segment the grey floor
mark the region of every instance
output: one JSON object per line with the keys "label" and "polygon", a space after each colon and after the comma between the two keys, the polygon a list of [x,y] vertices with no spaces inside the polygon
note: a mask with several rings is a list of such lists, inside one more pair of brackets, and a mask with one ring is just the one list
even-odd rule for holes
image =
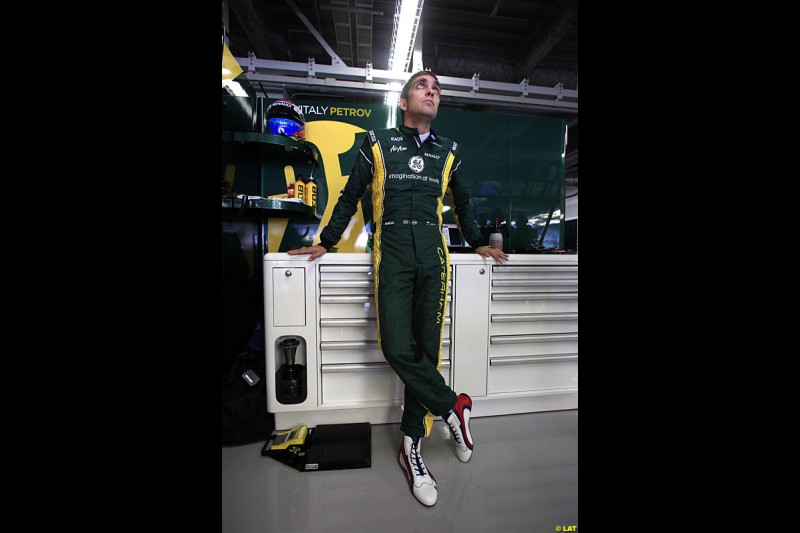
{"label": "grey floor", "polygon": [[476,448],[469,463],[461,463],[456,457],[450,436],[441,420],[436,421],[431,435],[423,441],[422,457],[437,481],[439,494],[437,504],[429,509],[417,502],[412,495],[396,458],[400,440],[399,424],[373,425],[371,429],[372,445],[372,467],[363,469],[313,472],[301,472],[272,458],[260,456],[263,442],[222,448],[222,533],[314,532],[435,532],[492,533],[578,531],[578,410],[558,411],[474,418],[470,424]]}

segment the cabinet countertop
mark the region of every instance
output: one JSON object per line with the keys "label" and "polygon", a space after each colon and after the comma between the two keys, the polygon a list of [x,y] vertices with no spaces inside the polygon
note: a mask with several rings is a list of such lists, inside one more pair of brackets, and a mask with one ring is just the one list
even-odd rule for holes
{"label": "cabinet countertop", "polygon": [[[541,264],[545,265],[549,264],[578,263],[578,254],[509,254],[509,260],[502,265],[504,266]],[[373,253],[350,253],[330,252],[313,261],[322,264],[339,263],[372,264]],[[492,260],[474,253],[450,253],[450,265],[469,264],[500,265]],[[280,253],[268,253],[264,255],[264,260],[269,262],[282,261],[296,261],[309,263],[308,255],[290,255],[281,251]]]}

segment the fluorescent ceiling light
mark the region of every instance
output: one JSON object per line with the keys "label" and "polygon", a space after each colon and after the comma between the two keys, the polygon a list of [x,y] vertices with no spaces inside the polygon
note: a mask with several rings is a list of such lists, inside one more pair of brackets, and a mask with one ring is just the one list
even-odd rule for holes
{"label": "fluorescent ceiling light", "polygon": [[412,56],[414,43],[424,0],[398,0],[394,20],[394,28],[392,38],[392,43],[388,66],[390,71],[399,72],[406,72]]}

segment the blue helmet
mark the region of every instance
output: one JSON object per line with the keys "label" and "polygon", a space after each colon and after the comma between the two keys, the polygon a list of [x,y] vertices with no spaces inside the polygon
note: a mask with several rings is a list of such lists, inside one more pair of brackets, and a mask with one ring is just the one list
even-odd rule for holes
{"label": "blue helmet", "polygon": [[265,116],[267,131],[269,134],[291,136],[305,138],[305,123],[304,116],[299,106],[288,100],[277,100],[268,107]]}

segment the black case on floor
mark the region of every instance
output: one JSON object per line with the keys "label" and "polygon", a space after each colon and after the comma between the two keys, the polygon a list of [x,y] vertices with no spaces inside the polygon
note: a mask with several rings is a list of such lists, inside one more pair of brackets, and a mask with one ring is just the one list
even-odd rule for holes
{"label": "black case on floor", "polygon": [[272,439],[268,440],[262,449],[261,455],[274,458],[291,466],[302,472],[313,471],[367,468],[371,467],[371,427],[369,423],[353,423],[349,424],[341,424],[319,425],[314,428],[309,428],[307,436],[302,446],[291,447],[285,450],[270,450]]}

